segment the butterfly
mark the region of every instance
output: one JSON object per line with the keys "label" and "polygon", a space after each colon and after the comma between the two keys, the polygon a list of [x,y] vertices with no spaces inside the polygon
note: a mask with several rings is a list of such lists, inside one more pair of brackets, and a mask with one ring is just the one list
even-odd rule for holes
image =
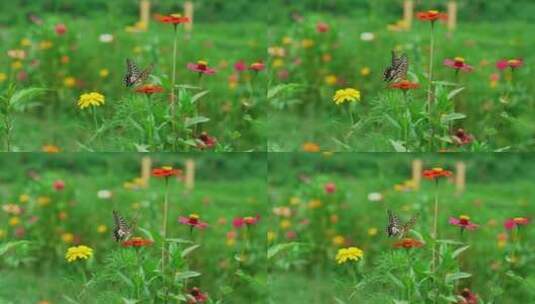
{"label": "butterfly", "polygon": [[388,214],[388,219],[389,221],[386,230],[388,237],[397,236],[401,238],[405,236],[415,224],[419,215],[420,214],[416,214],[412,216],[408,222],[402,225],[401,225],[399,217],[395,215],[389,210],[387,210]]}
{"label": "butterfly", "polygon": [[133,231],[133,228],[126,221],[117,211],[113,210],[113,214],[115,226],[113,230],[113,234],[115,241],[119,242],[128,239],[131,235]]}
{"label": "butterfly", "polygon": [[407,73],[409,64],[407,55],[403,54],[399,56],[396,56],[396,52],[392,51],[392,61],[390,66],[385,69],[384,74],[384,81],[389,82],[394,81],[398,81],[406,78]]}
{"label": "butterfly", "polygon": [[140,72],[140,71],[137,65],[131,60],[127,58],[126,61],[127,68],[126,73],[124,77],[124,80],[126,87],[130,87],[134,85],[135,84],[139,84],[143,82],[147,79],[151,72],[153,68],[152,64],[148,67]]}

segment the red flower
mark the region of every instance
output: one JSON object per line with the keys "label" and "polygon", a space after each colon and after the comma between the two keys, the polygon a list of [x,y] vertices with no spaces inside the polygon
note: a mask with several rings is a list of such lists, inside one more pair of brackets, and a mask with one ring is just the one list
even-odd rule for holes
{"label": "red flower", "polygon": [[393,247],[398,249],[400,248],[409,249],[422,247],[424,244],[424,243],[418,240],[413,239],[409,238],[405,238],[393,244]]}
{"label": "red flower", "polygon": [[211,75],[215,74],[215,69],[208,67],[208,63],[205,61],[199,61],[195,64],[196,63],[189,63],[187,64],[187,68],[192,71],[200,73],[202,76],[202,74]]}
{"label": "red flower", "polygon": [[325,184],[324,188],[326,193],[334,193],[336,190],[336,185],[334,183],[330,182],[326,184]]}
{"label": "red flower", "polygon": [[134,237],[130,239],[123,242],[122,241],[122,246],[126,248],[127,247],[133,247],[137,248],[149,246],[153,244],[153,242],[152,240],[144,239],[140,237]]}
{"label": "red flower", "polygon": [[200,221],[200,217],[196,214],[192,214],[188,216],[190,217],[179,216],[178,221],[180,222],[179,223],[191,226],[192,228],[194,227],[199,229],[203,229],[209,226],[208,225],[208,224],[204,222]]}
{"label": "red flower", "polygon": [[503,70],[510,66],[511,69],[515,69],[520,67],[523,65],[523,61],[524,60],[516,58],[518,59],[512,59],[506,60],[508,59],[502,59],[498,61],[497,60],[496,66],[499,70]]}
{"label": "red flower", "polygon": [[156,93],[160,93],[164,92],[164,88],[162,86],[150,84],[146,84],[148,85],[143,85],[136,88],[135,91],[135,92],[150,95]]}
{"label": "red flower", "polygon": [[473,140],[474,139],[473,135],[470,134],[464,131],[464,129],[460,129],[462,128],[458,129],[452,137],[455,142],[459,145],[463,145],[470,144]]}
{"label": "red flower", "polygon": [[330,28],[329,25],[323,22],[318,22],[316,26],[316,29],[318,33],[324,33],[328,31],[329,31]]}
{"label": "red flower", "polygon": [[415,89],[419,88],[419,84],[417,83],[413,83],[408,80],[401,80],[401,81],[391,84],[390,87],[393,88],[402,90],[406,91],[411,89]]}
{"label": "red flower", "polygon": [[514,217],[516,218],[507,219],[504,223],[504,227],[508,230],[510,230],[518,226],[525,225],[529,224],[530,220],[528,218],[522,217]]}
{"label": "red flower", "polygon": [[258,215],[254,217],[239,217],[234,219],[233,222],[233,226],[236,228],[240,228],[244,226],[244,225],[248,226],[257,224],[260,219],[260,216]]}
{"label": "red flower", "polygon": [[67,28],[65,24],[61,23],[60,24],[56,24],[55,26],[55,30],[56,34],[60,36],[66,33],[67,32]]}
{"label": "red flower", "polygon": [[198,288],[197,287],[193,287],[190,292],[190,301],[189,299],[188,304],[201,303],[203,303],[207,301],[209,297]]}
{"label": "red flower", "polygon": [[53,187],[56,191],[60,191],[63,190],[65,186],[65,182],[62,180],[57,180],[53,182]]}
{"label": "red flower", "polygon": [[460,294],[460,295],[463,299],[458,301],[457,304],[477,304],[478,302],[478,298],[476,294],[471,291],[467,288],[464,288]]}
{"label": "red flower", "polygon": [[246,70],[247,68],[246,63],[242,60],[238,60],[240,61],[237,61],[234,65],[235,70],[238,72],[242,72]]}
{"label": "red flower", "polygon": [[433,23],[438,20],[446,20],[447,18],[447,14],[434,10],[427,10],[429,11],[422,12],[418,12],[416,15],[417,18],[422,21],[429,21]]}
{"label": "red flower", "polygon": [[260,71],[264,70],[265,66],[265,64],[263,62],[259,61],[251,64],[249,68],[254,71],[256,72],[260,72]]}
{"label": "red flower", "polygon": [[502,60],[498,60],[496,63],[496,67],[500,70],[503,70],[507,68],[508,66],[508,61],[503,59]]}
{"label": "red flower", "polygon": [[190,22],[190,19],[187,17],[183,17],[179,14],[174,14],[170,15],[156,15],[156,20],[163,23],[176,25]]}
{"label": "red flower", "polygon": [[423,177],[427,179],[432,180],[438,179],[442,177],[448,177],[452,175],[452,172],[448,170],[444,170],[443,168],[432,168],[434,169],[424,170],[423,175]]}
{"label": "red flower", "polygon": [[156,177],[167,177],[181,175],[182,173],[183,172],[179,169],[173,169],[173,167],[167,166],[163,166],[165,167],[158,168],[154,168],[152,171],[152,175]]}
{"label": "red flower", "polygon": [[462,229],[474,230],[480,225],[475,224],[472,222],[471,222],[469,217],[465,215],[462,215],[458,218],[450,217],[449,222],[451,224],[459,227]]}
{"label": "red flower", "polygon": [[453,68],[457,70],[461,70],[465,72],[472,72],[474,68],[470,65],[466,64],[464,58],[460,57],[456,57],[453,59],[445,59],[443,63],[446,66]]}
{"label": "red flower", "polygon": [[202,132],[198,139],[201,142],[196,146],[201,149],[209,149],[213,148],[216,144],[217,143],[217,139],[215,137],[211,136],[209,136],[206,132]]}

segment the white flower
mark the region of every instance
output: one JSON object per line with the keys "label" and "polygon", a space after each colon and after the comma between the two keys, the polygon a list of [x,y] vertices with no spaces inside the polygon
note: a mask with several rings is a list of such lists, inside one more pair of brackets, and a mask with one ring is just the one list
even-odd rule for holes
{"label": "white flower", "polygon": [[375,192],[373,192],[368,194],[368,200],[372,202],[378,202],[383,200],[383,195],[381,193]]}
{"label": "white flower", "polygon": [[97,197],[100,199],[110,199],[112,197],[113,193],[109,190],[101,190],[97,192]]}
{"label": "white flower", "polygon": [[113,41],[114,40],[114,36],[112,34],[104,33],[106,34],[101,34],[99,37],[99,41],[103,43],[109,43]]}
{"label": "white flower", "polygon": [[372,41],[376,38],[375,37],[374,33],[368,32],[363,32],[362,34],[361,32],[360,39],[363,41]]}

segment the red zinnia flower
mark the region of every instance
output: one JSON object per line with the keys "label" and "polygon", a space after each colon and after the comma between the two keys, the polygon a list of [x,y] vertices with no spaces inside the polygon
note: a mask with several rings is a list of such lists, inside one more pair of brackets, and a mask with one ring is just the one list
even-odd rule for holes
{"label": "red zinnia flower", "polygon": [[56,34],[60,36],[66,33],[67,32],[67,28],[65,24],[61,23],[60,24],[56,24],[55,29]]}
{"label": "red zinnia flower", "polygon": [[508,60],[508,65],[513,69],[521,67],[523,64],[523,60],[521,59],[512,59]]}
{"label": "red zinnia flower", "polygon": [[190,19],[187,17],[183,17],[179,14],[174,14],[170,15],[156,15],[156,20],[163,23],[176,25],[190,22]]}
{"label": "red zinnia flower", "polygon": [[202,132],[200,136],[198,138],[201,142],[202,143],[198,143],[197,147],[201,149],[209,149],[213,148],[216,144],[217,143],[217,139],[215,137],[211,136],[209,136],[206,132]]}
{"label": "red zinnia flower", "polygon": [[191,226],[192,228],[194,227],[199,229],[203,229],[207,227],[208,225],[207,223],[200,221],[200,217],[196,214],[192,214],[188,216],[190,217],[179,216],[178,221],[180,222],[179,223]]}
{"label": "red zinnia flower", "polygon": [[480,225],[475,224],[469,220],[471,218],[465,215],[462,215],[458,218],[450,217],[449,222],[451,224],[459,227],[462,229],[474,230]]}
{"label": "red zinnia flower", "polygon": [[504,227],[508,230],[510,230],[516,227],[521,225],[525,225],[529,224],[530,220],[528,218],[522,217],[514,217],[516,218],[507,219],[504,223]]}
{"label": "red zinnia flower", "polygon": [[130,239],[123,242],[122,241],[122,246],[126,248],[127,247],[133,247],[138,248],[152,245],[153,241],[152,240],[144,239],[140,237],[134,237]]}
{"label": "red zinnia flower", "polygon": [[193,287],[190,292],[191,299],[188,302],[188,304],[201,303],[203,303],[207,301],[209,297],[198,288],[197,287]]}
{"label": "red zinnia flower", "polygon": [[329,25],[323,22],[318,22],[316,26],[316,29],[318,33],[324,33],[328,31],[329,31]]}
{"label": "red zinnia flower", "polygon": [[57,180],[53,182],[53,187],[56,191],[60,191],[63,190],[65,186],[65,182],[62,180]]}
{"label": "red zinnia flower", "polygon": [[440,179],[438,178],[444,177],[448,177],[452,175],[452,172],[448,170],[444,170],[443,168],[432,168],[434,169],[424,170],[423,174],[424,178],[431,180]]}
{"label": "red zinnia flower", "polygon": [[201,75],[204,74],[208,75],[212,75],[216,73],[215,69],[208,67],[208,63],[205,61],[199,61],[195,64],[196,63],[189,63],[187,64],[187,68],[192,71],[197,72]]}
{"label": "red zinnia flower", "polygon": [[464,131],[464,129],[459,128],[456,132],[452,137],[455,142],[459,145],[463,145],[470,144],[473,140],[474,139],[473,135],[470,134]]}
{"label": "red zinnia flower", "polygon": [[413,83],[408,80],[401,80],[401,81],[391,84],[390,87],[393,88],[402,90],[406,91],[407,90],[420,88],[418,83]]}
{"label": "red zinnia flower", "polygon": [[398,249],[400,248],[409,249],[422,247],[424,244],[424,243],[418,240],[413,239],[409,238],[405,238],[393,244],[393,247]]}
{"label": "red zinnia flower", "polygon": [[324,188],[326,193],[334,193],[336,190],[336,185],[334,183],[330,182],[326,184],[325,184]]}
{"label": "red zinnia flower", "polygon": [[173,167],[167,166],[163,166],[165,167],[158,168],[154,168],[152,171],[152,175],[156,177],[165,177],[181,175],[182,171],[179,169],[173,169]]}
{"label": "red zinnia flower", "polygon": [[457,304],[477,304],[478,302],[478,298],[476,294],[471,291],[467,288],[464,288],[460,294],[463,299],[458,301]]}
{"label": "red zinnia flower", "polygon": [[248,216],[250,217],[239,217],[234,219],[233,222],[233,226],[236,228],[240,228],[244,226],[244,225],[248,226],[252,225],[257,224],[260,219],[260,216],[258,215],[254,217]]}
{"label": "red zinnia flower", "polygon": [[162,86],[150,84],[146,84],[148,85],[143,85],[136,88],[135,91],[135,92],[150,95],[156,93],[160,93],[164,92],[164,88]]}
{"label": "red zinnia flower", "polygon": [[235,70],[238,72],[242,72],[246,70],[247,68],[246,63],[242,60],[238,60],[240,61],[237,61],[234,65]]}
{"label": "red zinnia flower", "polygon": [[265,64],[264,63],[259,61],[260,62],[255,62],[251,64],[249,68],[254,71],[256,72],[260,72],[260,71],[264,70],[265,66]]}
{"label": "red zinnia flower", "polygon": [[443,13],[438,12],[440,11],[434,10],[427,10],[429,11],[422,12],[418,12],[416,15],[417,18],[422,21],[430,21],[433,23],[438,20],[446,20],[447,18],[447,14]]}
{"label": "red zinnia flower", "polygon": [[472,66],[465,63],[465,59],[461,57],[456,57],[453,59],[445,59],[443,63],[446,66],[453,68],[457,70],[461,70],[465,72],[469,72],[473,71],[473,67]]}

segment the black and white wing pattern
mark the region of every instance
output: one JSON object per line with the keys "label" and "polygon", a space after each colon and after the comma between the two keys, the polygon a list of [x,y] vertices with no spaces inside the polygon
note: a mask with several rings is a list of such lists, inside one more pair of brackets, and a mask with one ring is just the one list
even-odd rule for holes
{"label": "black and white wing pattern", "polygon": [[125,240],[130,237],[132,233],[132,229],[131,227],[126,221],[117,211],[113,210],[114,225],[113,234],[114,238],[117,242]]}
{"label": "black and white wing pattern", "polygon": [[384,74],[384,81],[388,82],[397,81],[405,79],[407,74],[409,65],[408,57],[405,53],[399,56],[398,57],[394,51],[392,51],[392,56],[391,65],[385,69]]}
{"label": "black and white wing pattern", "polygon": [[126,59],[126,65],[127,67],[126,72],[124,78],[124,82],[126,86],[126,87],[130,87],[136,84],[140,84],[146,80],[152,71],[153,67],[152,63],[149,67],[148,67],[140,72],[140,70],[136,64],[135,63],[135,62],[130,59]]}
{"label": "black and white wing pattern", "polygon": [[387,210],[388,214],[388,224],[386,230],[388,237],[398,236],[401,232],[400,222],[398,217],[395,215],[389,210]]}

